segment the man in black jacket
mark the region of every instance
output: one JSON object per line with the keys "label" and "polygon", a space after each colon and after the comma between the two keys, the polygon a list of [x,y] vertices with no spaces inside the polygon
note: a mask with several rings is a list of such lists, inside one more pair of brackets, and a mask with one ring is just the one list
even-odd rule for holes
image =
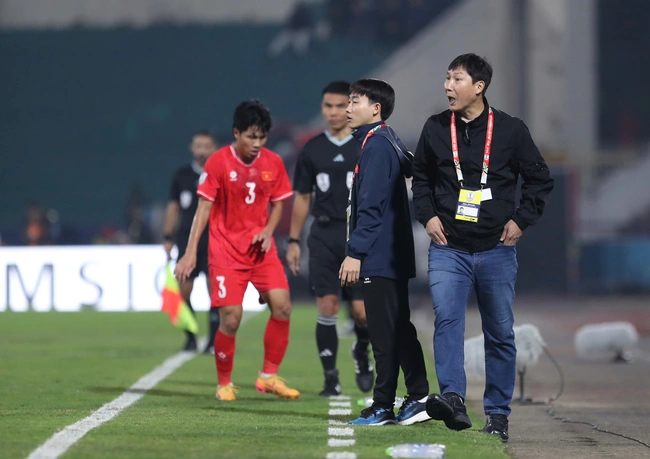
{"label": "man in black jacket", "polygon": [[[355,82],[350,89],[350,102],[347,109],[349,125],[357,131],[352,134],[361,143],[361,151],[356,165],[350,197],[347,255],[340,269],[341,285],[355,284],[362,277],[362,289],[369,335],[374,354],[377,374],[373,395],[373,405],[362,411],[359,418],[349,423],[359,425],[379,425],[394,424],[407,425],[428,420],[425,404],[429,390],[423,353],[414,327],[410,320],[408,281],[415,276],[414,244],[405,178],[411,176],[412,155],[393,131],[385,122],[393,111],[395,95],[393,88],[386,82],[374,79],[365,79]],[[403,370],[408,394],[396,417],[393,408],[400,365]]]}
{"label": "man in black jacket", "polygon": [[[512,308],[517,267],[516,244],[525,229],[539,220],[553,187],[553,181],[545,162],[522,121],[490,106],[484,96],[492,78],[492,66],[484,59],[472,53],[458,56],[449,66],[445,86],[450,109],[427,119],[415,153],[412,188],[416,217],[425,227],[432,240],[429,251],[429,282],[435,313],[434,354],[441,395],[433,393],[427,401],[427,412],[433,419],[442,420],[449,429],[460,430],[472,427],[464,406],[466,383],[464,368],[464,332],[466,303],[472,287],[476,291],[485,339],[486,381],[484,405],[487,421],[484,431],[508,441],[508,418],[515,383],[516,363]],[[523,178],[519,208],[514,206],[518,176]]]}

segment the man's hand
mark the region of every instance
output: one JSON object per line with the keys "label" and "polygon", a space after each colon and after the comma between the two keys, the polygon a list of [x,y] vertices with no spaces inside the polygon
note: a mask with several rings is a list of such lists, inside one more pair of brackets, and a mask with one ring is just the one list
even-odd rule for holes
{"label": "man's hand", "polygon": [[171,257],[171,250],[173,249],[174,243],[171,241],[167,240],[163,242],[163,246],[166,253],[168,259],[172,258]]}
{"label": "man's hand", "polygon": [[519,227],[513,220],[509,220],[505,226],[502,234],[500,240],[504,245],[509,246],[514,246],[518,241],[522,235],[522,231]]}
{"label": "man's hand", "polygon": [[196,253],[192,253],[188,250],[183,257],[179,260],[175,268],[174,273],[179,282],[185,282],[189,277],[196,266]]}
{"label": "man's hand", "polygon": [[251,245],[261,244],[261,248],[262,252],[266,253],[271,249],[272,243],[272,233],[269,229],[264,229],[263,231],[253,237]]}
{"label": "man's hand", "polygon": [[439,217],[436,216],[430,219],[427,223],[425,228],[427,233],[434,243],[441,245],[447,245],[447,241],[445,235],[447,234],[441,222]]}
{"label": "man's hand", "polygon": [[341,286],[350,286],[358,282],[359,280],[360,269],[361,261],[357,259],[347,256],[344,260],[341,266],[339,273],[339,277],[341,281]]}
{"label": "man's hand", "polygon": [[289,243],[288,248],[286,255],[286,260],[289,268],[295,277],[298,275],[300,267],[300,259],[301,251],[299,243]]}

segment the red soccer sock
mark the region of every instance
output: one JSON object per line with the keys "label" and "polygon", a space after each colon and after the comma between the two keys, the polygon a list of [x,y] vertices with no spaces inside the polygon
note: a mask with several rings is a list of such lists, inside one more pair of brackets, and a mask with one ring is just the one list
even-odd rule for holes
{"label": "red soccer sock", "polygon": [[214,346],[216,366],[219,385],[226,385],[231,384],[231,378],[235,349],[235,336],[230,336],[223,334],[219,329],[216,334]]}
{"label": "red soccer sock", "polygon": [[265,351],[263,368],[262,373],[269,374],[277,374],[279,366],[285,355],[289,340],[289,336],[290,320],[282,320],[271,317],[268,321],[264,337],[264,347]]}

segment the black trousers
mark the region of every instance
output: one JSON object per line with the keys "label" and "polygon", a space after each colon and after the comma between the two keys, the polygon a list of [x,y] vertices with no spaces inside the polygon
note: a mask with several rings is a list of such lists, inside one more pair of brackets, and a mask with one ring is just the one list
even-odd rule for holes
{"label": "black trousers", "polygon": [[404,374],[405,382],[409,396],[421,398],[429,394],[429,389],[424,358],[421,346],[417,338],[417,332],[410,320],[410,312],[408,292],[408,280],[396,280],[380,277],[360,278],[365,306],[369,335],[375,361],[376,375],[373,398],[376,406],[389,409],[393,407],[397,386],[400,366]]}

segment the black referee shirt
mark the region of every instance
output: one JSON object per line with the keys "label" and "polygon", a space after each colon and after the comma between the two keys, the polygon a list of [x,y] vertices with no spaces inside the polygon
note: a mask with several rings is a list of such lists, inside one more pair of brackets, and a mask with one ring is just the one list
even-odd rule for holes
{"label": "black referee shirt", "polygon": [[[175,174],[172,183],[170,193],[170,200],[178,202],[180,209],[180,220],[176,234],[175,241],[181,252],[184,252],[186,246],[188,241],[192,224],[198,205],[197,187],[199,178],[202,171],[198,165],[188,165],[178,169]],[[206,227],[198,246],[199,251],[208,249],[208,229]]]}
{"label": "black referee shirt", "polygon": [[316,217],[325,216],[333,220],[346,221],[346,210],[353,174],[359,151],[359,144],[351,135],[339,141],[326,132],[308,141],[299,155],[294,174],[294,191],[305,194],[315,192],[311,213]]}

